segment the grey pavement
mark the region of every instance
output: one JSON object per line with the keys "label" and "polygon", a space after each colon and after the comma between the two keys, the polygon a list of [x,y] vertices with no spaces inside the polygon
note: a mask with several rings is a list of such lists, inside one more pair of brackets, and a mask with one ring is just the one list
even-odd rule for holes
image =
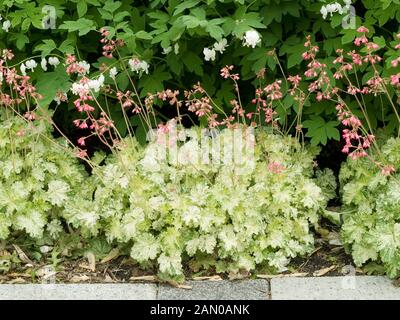
{"label": "grey pavement", "polygon": [[160,286],[158,294],[158,299],[163,300],[205,300],[203,299],[212,300],[267,300],[269,293],[269,282],[266,280],[235,280],[231,281],[225,280],[220,281],[189,281],[185,284],[192,287],[192,289],[180,289],[165,285]]}
{"label": "grey pavement", "polygon": [[152,300],[156,299],[157,290],[157,286],[153,284],[0,284],[0,300]]}
{"label": "grey pavement", "polygon": [[317,277],[295,278],[273,278],[271,281],[271,298],[274,300],[400,300],[400,288],[396,287],[392,284],[391,280],[385,277],[375,276],[345,276],[343,277]]}
{"label": "grey pavement", "polygon": [[0,300],[175,300],[179,299],[186,300],[277,300],[323,300],[327,299],[338,300],[357,300],[361,299],[374,300],[386,299],[393,300],[400,300],[400,288],[394,286],[389,278],[374,276],[358,276],[352,277],[283,277],[273,278],[269,281],[261,279],[257,280],[187,281],[185,284],[187,289],[182,289],[162,284],[142,283],[116,284],[0,284]]}

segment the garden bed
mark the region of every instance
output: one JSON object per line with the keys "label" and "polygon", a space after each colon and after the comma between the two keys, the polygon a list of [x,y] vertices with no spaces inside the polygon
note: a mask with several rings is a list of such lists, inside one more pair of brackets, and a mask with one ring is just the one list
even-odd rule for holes
{"label": "garden bed", "polygon": [[45,7],[42,1],[4,1],[0,3],[0,283],[122,283],[146,281],[183,286],[188,279],[233,280],[380,274],[396,280],[400,275],[400,10],[394,1],[342,0],[336,2],[277,0],[272,4],[262,0],[154,1],[132,4],[130,0],[50,1]]}
{"label": "garden bed", "polygon": [[[91,271],[87,259],[79,259],[75,261],[68,261],[60,262],[56,269],[56,273],[51,266],[39,264],[20,266],[8,271],[8,273],[0,275],[0,283],[6,284],[49,283],[120,283],[151,282],[149,283],[165,282],[157,278],[157,273],[151,270],[143,271],[131,258],[123,257],[117,257],[111,261],[103,263],[97,263],[95,267],[95,271]],[[269,279],[280,276],[312,277],[329,276],[343,276],[349,274],[348,266],[352,266],[352,258],[344,250],[343,246],[331,245],[321,238],[316,238],[316,249],[308,257],[302,258],[295,258],[288,267],[288,271],[278,274],[265,274],[265,270],[254,271],[250,273],[236,274],[221,274],[219,275],[214,272],[205,272],[195,275],[191,272],[187,270],[186,279],[212,279],[216,280],[221,279],[228,280],[249,279],[264,278]],[[362,275],[365,273],[359,268],[354,268],[355,274]]]}

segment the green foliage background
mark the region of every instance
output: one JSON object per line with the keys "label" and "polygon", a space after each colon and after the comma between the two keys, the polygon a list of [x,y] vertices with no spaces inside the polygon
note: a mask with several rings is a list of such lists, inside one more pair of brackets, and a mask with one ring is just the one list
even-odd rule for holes
{"label": "green foliage background", "polygon": [[[199,81],[220,105],[230,108],[228,103],[234,96],[234,87],[220,80],[218,69],[232,64],[239,68],[248,110],[253,107],[250,102],[256,83],[256,73],[263,68],[267,68],[267,79],[271,80],[281,75],[274,58],[269,52],[275,50],[285,71],[289,74],[303,73],[304,67],[301,57],[305,36],[310,33],[322,49],[319,56],[328,66],[332,65],[336,48],[350,49],[357,30],[341,28],[342,16],[336,14],[324,20],[319,12],[322,5],[331,1],[287,0],[168,0],[139,1],[89,0],[5,0],[0,2],[0,12],[3,18],[12,21],[9,33],[0,30],[0,47],[13,49],[19,60],[35,55],[47,56],[74,53],[99,68],[102,63],[109,65],[117,63],[115,59],[107,59],[101,55],[100,34],[97,30],[106,26],[112,35],[125,40],[127,45],[119,51],[122,57],[136,56],[150,63],[151,67],[148,75],[143,75],[137,82],[142,97],[148,92],[155,92],[167,87],[183,89]],[[398,0],[363,0],[354,2],[357,16],[356,26],[364,25],[370,29],[379,45],[390,45],[390,41],[399,30],[400,5]],[[327,139],[339,139],[338,123],[335,119],[335,111],[332,103],[310,101],[304,113],[305,126],[313,144],[325,144]],[[384,101],[377,97],[367,101],[370,121],[374,127],[383,126],[389,132],[395,130],[398,125],[394,116]],[[46,96],[50,96],[69,81],[60,72],[46,73],[36,71],[32,78],[41,79],[40,91]],[[203,47],[210,47],[222,38],[226,38],[229,46],[223,54],[218,53],[215,62],[204,62]],[[242,45],[242,36],[248,29],[255,29],[263,36],[261,45],[253,49]],[[41,11],[45,5],[54,6],[57,16],[55,29],[42,29],[42,20],[46,13]],[[71,130],[71,121],[76,115],[71,101],[68,112],[56,113],[59,122],[66,132]],[[292,98],[288,98],[276,109],[280,115],[292,115],[298,112]],[[129,87],[128,77],[121,72],[117,79],[118,84],[122,90]],[[387,53],[388,63],[400,54],[391,48]],[[165,55],[162,50],[179,45],[179,51],[173,50]],[[117,121],[122,116],[115,110],[114,117]],[[124,132],[124,123],[120,120],[120,127]],[[400,69],[392,69],[393,74]]]}

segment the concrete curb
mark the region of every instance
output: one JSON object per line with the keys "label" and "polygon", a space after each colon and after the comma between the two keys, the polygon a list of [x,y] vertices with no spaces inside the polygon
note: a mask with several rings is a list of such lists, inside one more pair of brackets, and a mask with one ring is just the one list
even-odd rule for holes
{"label": "concrete curb", "polygon": [[328,277],[288,278],[275,278],[271,280],[271,298],[274,300],[400,300],[400,288],[394,286],[388,278],[375,276],[346,276],[342,277]]}
{"label": "concrete curb", "polygon": [[136,284],[9,284],[0,284],[0,300],[155,300],[157,296],[157,285],[153,284],[145,284],[140,283]]}
{"label": "concrete curb", "polygon": [[165,285],[141,283],[119,284],[0,284],[0,300],[271,300],[359,300],[363,299],[370,300],[379,300],[383,299],[394,300],[400,300],[400,288],[393,286],[390,280],[384,277],[368,276],[358,276],[348,277],[304,277],[300,278],[290,277],[280,277],[267,280],[205,281],[189,281],[185,284],[192,289],[180,289]]}

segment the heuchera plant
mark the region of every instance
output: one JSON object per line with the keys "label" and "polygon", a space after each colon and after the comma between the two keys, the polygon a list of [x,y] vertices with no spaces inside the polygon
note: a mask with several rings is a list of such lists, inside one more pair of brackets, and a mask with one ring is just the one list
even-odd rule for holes
{"label": "heuchera plant", "polygon": [[[399,175],[399,138],[391,138],[384,143],[382,137],[378,142],[373,129],[371,114],[366,102],[371,95],[381,97],[393,111],[393,127],[398,128],[400,122],[398,107],[399,74],[390,70],[398,66],[398,58],[385,61],[380,53],[382,46],[368,38],[369,29],[363,26],[357,29],[357,36],[354,40],[355,46],[361,49],[348,52],[337,50],[338,56],[334,61],[335,67],[331,68],[315,59],[318,48],[306,43],[310,50],[304,54],[304,58],[309,61],[307,76],[318,78],[310,85],[317,93],[317,99],[338,101],[336,107],[338,119],[344,127],[342,134],[344,145],[342,151],[350,156],[340,172],[341,197],[343,202],[342,214],[343,220],[341,233],[343,242],[346,248],[352,255],[355,263],[359,266],[369,262],[382,263],[387,274],[391,277],[399,276],[400,269],[400,256],[398,236],[400,228],[399,219]],[[334,86],[331,77],[343,80],[344,86]],[[395,51],[400,49],[399,34],[392,44]],[[385,72],[381,65],[385,66],[391,71]],[[357,108],[351,107],[354,101]]]}
{"label": "heuchera plant", "polygon": [[[83,77],[73,87],[79,97],[74,103],[87,118],[76,121],[76,126],[88,123],[87,127],[113,150],[113,156],[107,157],[105,166],[95,167],[91,184],[95,198],[77,199],[68,208],[68,221],[88,236],[106,236],[109,242],[132,245],[131,257],[145,267],[155,264],[161,278],[182,280],[184,276],[184,267],[188,262],[193,271],[214,269],[218,272],[238,272],[254,270],[257,266],[266,265],[282,272],[292,257],[307,254],[313,247],[313,236],[310,229],[317,226],[320,215],[329,200],[312,178],[315,164],[313,158],[319,150],[306,148],[295,138],[289,137],[282,132],[273,107],[273,102],[282,98],[280,80],[258,89],[254,101],[256,108],[254,112],[246,113],[242,107],[238,82],[240,76],[233,72],[234,66],[225,66],[220,73],[222,77],[232,82],[238,97],[231,100],[231,112],[226,114],[199,83],[183,93],[185,98],[181,101],[179,91],[166,90],[147,96],[143,103],[135,93],[117,92],[120,106],[125,114],[133,112],[151,129],[154,119],[153,103],[157,98],[175,108],[178,116],[170,121],[158,124],[153,141],[143,148],[132,134],[123,140],[111,120],[102,113],[102,118],[96,119],[93,108],[88,103],[97,103],[92,94],[100,79],[93,81]],[[252,146],[256,154],[245,153],[242,163],[225,163],[226,152],[233,154],[233,149],[241,145],[231,134],[236,130],[240,130],[242,139],[255,129]],[[179,112],[185,107],[214,132],[203,141],[200,128],[183,129],[181,122],[184,115]],[[212,147],[216,139],[222,139],[224,146],[217,150]],[[81,137],[79,142],[83,148],[87,137]],[[219,161],[211,161],[222,150]],[[173,158],[159,157],[166,152]],[[171,141],[177,144],[176,150],[170,145]],[[108,85],[107,89],[110,94],[114,89]],[[335,183],[322,184],[327,188]],[[199,160],[205,158],[209,159],[204,163]],[[335,179],[330,175],[326,180]],[[170,137],[177,131],[175,138]]]}
{"label": "heuchera plant", "polygon": [[58,141],[51,136],[51,129],[46,118],[39,113],[35,113],[36,121],[30,121],[3,110],[1,111],[0,135],[0,239],[7,239],[17,232],[25,234],[36,239],[41,239],[45,237],[56,239],[65,232],[62,223],[68,201],[75,197],[80,197],[81,187],[87,176],[86,172],[73,155],[73,151],[68,145],[63,137]]}
{"label": "heuchera plant", "polygon": [[[375,152],[364,158],[355,160],[349,159],[340,171],[340,180],[343,205],[343,223],[341,233],[344,245],[351,254],[357,267],[373,261],[383,265],[386,272],[390,277],[396,277],[400,275],[400,252],[399,248],[400,220],[400,177],[398,172],[400,168],[400,138],[390,138],[380,149],[379,153]],[[390,168],[389,172],[380,170],[379,167]],[[379,164],[377,160],[371,162],[371,159],[379,159]]]}
{"label": "heuchera plant", "polygon": [[[169,135],[175,122],[170,122],[157,131],[156,137],[145,149],[132,139],[121,141],[119,153],[107,158],[107,164],[99,168],[92,184],[95,190],[93,202],[79,203],[73,208],[69,208],[69,219],[77,226],[85,226],[93,235],[104,234],[109,241],[132,244],[131,257],[145,267],[155,264],[161,278],[182,280],[184,276],[184,266],[188,264],[192,271],[211,270],[236,273],[252,271],[258,266],[268,266],[282,272],[292,258],[312,251],[314,240],[311,228],[318,225],[319,213],[325,208],[328,199],[312,179],[315,151],[304,147],[294,138],[269,133],[262,129],[256,130],[254,159],[245,153],[242,164],[224,163],[224,156],[219,162],[211,161],[215,151],[212,146],[213,139],[222,138],[225,152],[233,152],[232,147],[239,145],[239,141],[233,141],[232,128],[224,129],[213,137],[202,137],[200,128],[184,129],[178,126],[176,156],[181,161],[175,162],[173,156],[167,161],[161,156],[165,150],[164,138]],[[200,162],[204,157],[211,160],[207,163]],[[242,135],[250,134],[245,130]]]}

